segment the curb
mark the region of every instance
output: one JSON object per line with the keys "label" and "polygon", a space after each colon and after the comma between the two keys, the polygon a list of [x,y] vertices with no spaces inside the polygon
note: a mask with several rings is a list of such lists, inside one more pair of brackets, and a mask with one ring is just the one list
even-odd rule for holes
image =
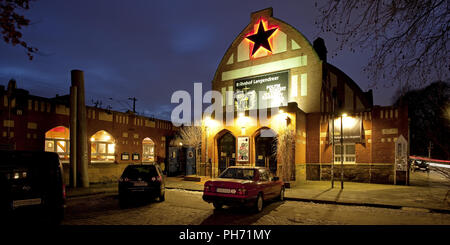
{"label": "curb", "polygon": [[66,195],[66,199],[79,198],[84,197],[88,197],[97,195],[112,194],[118,194],[118,191],[114,190],[112,191],[105,191],[95,192],[80,194],[70,195]]}
{"label": "curb", "polygon": [[354,206],[373,207],[378,208],[399,209],[411,208],[412,209],[419,209],[426,210],[431,213],[437,213],[450,214],[450,210],[444,209],[436,209],[432,208],[416,207],[407,206],[393,205],[387,204],[365,203],[348,202],[332,201],[328,200],[308,199],[304,198],[288,197],[285,196],[285,200],[293,201],[306,202],[310,202],[322,204],[330,204],[337,205]]}
{"label": "curb", "polygon": [[[431,213],[437,213],[450,214],[450,210],[444,209],[417,207],[406,206],[385,204],[369,203],[348,202],[327,200],[313,199],[293,197],[284,196],[286,201],[309,202],[321,204],[341,205],[350,206],[374,207],[377,208],[400,209],[408,208],[417,209],[421,209],[426,210]],[[96,195],[109,194],[113,195],[118,194],[118,190],[113,190],[109,191],[93,192],[90,193],[74,195],[67,196],[67,200],[68,199],[83,197],[87,197]],[[166,185],[166,189],[182,190],[196,192],[203,192],[203,190],[179,187],[167,187]]]}

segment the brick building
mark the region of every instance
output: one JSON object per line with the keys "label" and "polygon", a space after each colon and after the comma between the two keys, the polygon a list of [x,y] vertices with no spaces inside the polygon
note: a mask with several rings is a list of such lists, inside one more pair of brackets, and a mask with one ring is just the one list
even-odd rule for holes
{"label": "brick building", "polygon": [[[130,112],[125,113],[121,112],[86,106],[86,115],[88,146],[88,174],[90,183],[114,181],[118,179],[125,166],[130,163],[151,162],[165,162],[168,143],[177,129],[168,121],[140,116]],[[16,82],[11,80],[6,88],[0,85],[0,112],[1,122],[0,129],[1,133],[0,142],[1,148],[6,149],[46,151],[57,152],[62,160],[65,171],[66,184],[69,178],[70,138],[70,95],[46,98],[29,94],[27,90],[17,88]]]}
{"label": "brick building", "polygon": [[[221,93],[223,114],[203,121],[208,128],[207,144],[202,144],[202,159],[211,159],[212,175],[217,175],[227,167],[233,165],[265,166],[279,173],[283,165],[292,169],[291,181],[298,183],[307,180],[323,180],[330,179],[332,165],[335,178],[339,180],[341,165],[344,169],[344,177],[346,181],[352,181],[376,183],[393,183],[398,180],[404,180],[406,172],[393,163],[407,154],[408,126],[407,108],[373,106],[372,91],[363,92],[358,84],[336,67],[328,63],[326,57],[327,53],[324,41],[319,38],[311,44],[297,29],[273,16],[271,7],[251,14],[250,22],[233,41],[225,53],[216,71],[212,84],[212,89]],[[288,163],[274,150],[275,140],[283,130],[290,130],[294,138],[292,160]],[[341,120],[343,125],[342,146],[340,132]],[[231,110],[231,119],[227,118]],[[271,110],[277,108],[282,110]]]}

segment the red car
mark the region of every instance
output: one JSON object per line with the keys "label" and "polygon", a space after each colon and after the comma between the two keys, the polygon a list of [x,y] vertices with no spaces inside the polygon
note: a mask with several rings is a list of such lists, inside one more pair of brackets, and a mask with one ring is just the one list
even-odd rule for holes
{"label": "red car", "polygon": [[278,177],[274,177],[268,169],[261,167],[239,167],[235,166],[227,168],[218,178],[206,182],[204,186],[203,199],[205,201],[213,204],[216,209],[220,209],[224,205],[234,206],[237,205],[250,205],[254,207],[255,211],[262,212],[264,201],[271,199],[278,198],[278,200],[284,200],[284,183]]}

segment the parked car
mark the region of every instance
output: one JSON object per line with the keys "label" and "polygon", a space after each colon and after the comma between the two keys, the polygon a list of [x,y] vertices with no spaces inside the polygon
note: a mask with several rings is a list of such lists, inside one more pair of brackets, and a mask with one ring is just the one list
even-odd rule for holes
{"label": "parked car", "polygon": [[429,166],[427,162],[425,161],[420,160],[416,160],[415,159],[414,164],[413,170],[414,172],[418,170],[421,171],[429,172]]}
{"label": "parked car", "polygon": [[268,169],[261,167],[240,167],[234,166],[226,169],[218,178],[207,181],[204,185],[203,200],[209,203],[212,203],[216,209],[220,209],[224,205],[233,206],[237,205],[252,206],[256,212],[260,212],[263,210],[264,202],[270,199],[278,198],[280,201],[284,200],[284,192],[285,194],[284,183],[278,177],[274,177]]}
{"label": "parked car", "polygon": [[165,200],[165,178],[161,169],[159,165],[155,164],[140,164],[138,165],[128,165],[124,170],[119,180],[119,203],[121,207],[126,207],[129,203],[137,198],[142,199],[142,198],[149,199],[157,198],[161,202]]}
{"label": "parked car", "polygon": [[65,198],[65,185],[63,179],[63,169],[58,154],[49,152],[11,151],[0,151],[0,211],[1,221],[10,224],[16,222],[22,223],[29,222],[39,222],[51,224],[59,224],[62,220],[64,216]]}

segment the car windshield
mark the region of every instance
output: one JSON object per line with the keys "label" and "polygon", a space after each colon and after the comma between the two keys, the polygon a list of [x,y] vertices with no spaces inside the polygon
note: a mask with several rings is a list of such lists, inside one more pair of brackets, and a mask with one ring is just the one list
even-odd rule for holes
{"label": "car windshield", "polygon": [[254,169],[248,169],[232,168],[228,168],[221,174],[219,178],[241,179],[246,180],[252,180],[255,172]]}
{"label": "car windshield", "polygon": [[122,176],[122,177],[127,178],[134,179],[141,178],[148,179],[152,177],[158,176],[155,166],[149,165],[147,166],[128,166],[125,170]]}

